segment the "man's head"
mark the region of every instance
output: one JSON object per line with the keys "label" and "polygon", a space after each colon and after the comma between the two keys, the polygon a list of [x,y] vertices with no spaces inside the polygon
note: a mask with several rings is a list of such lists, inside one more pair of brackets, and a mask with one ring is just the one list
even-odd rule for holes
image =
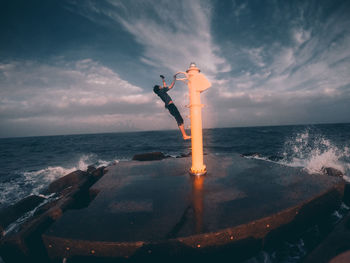
{"label": "man's head", "polygon": [[159,90],[160,90],[160,86],[159,85],[155,85],[153,89],[154,93],[158,94]]}

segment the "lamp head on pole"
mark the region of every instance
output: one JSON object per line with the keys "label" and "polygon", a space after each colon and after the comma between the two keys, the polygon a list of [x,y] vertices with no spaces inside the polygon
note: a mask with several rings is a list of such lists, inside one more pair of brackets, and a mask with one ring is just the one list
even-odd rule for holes
{"label": "lamp head on pole", "polygon": [[200,71],[199,67],[198,69],[195,63],[193,62],[191,62],[189,67],[187,71],[185,72],[189,73],[189,72],[194,70],[195,71],[200,72]]}
{"label": "lamp head on pole", "polygon": [[201,73],[199,68],[197,68],[196,64],[193,62],[191,62],[189,67],[187,71],[186,72],[188,75],[188,79],[191,84],[192,90],[199,92],[202,92],[211,87],[211,84],[205,76]]}

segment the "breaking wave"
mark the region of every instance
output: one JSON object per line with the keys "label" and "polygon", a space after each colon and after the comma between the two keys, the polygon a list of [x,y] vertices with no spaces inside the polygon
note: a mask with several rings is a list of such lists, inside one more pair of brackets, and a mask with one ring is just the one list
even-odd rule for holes
{"label": "breaking wave", "polygon": [[77,170],[81,170],[86,171],[89,165],[93,164],[96,167],[107,166],[113,163],[117,163],[119,160],[110,161],[100,160],[94,161],[95,156],[92,153],[87,155],[82,155],[76,164],[70,167],[56,166],[51,166],[35,171],[16,171],[17,176],[11,180],[6,182],[0,183],[0,207],[3,207],[12,204],[21,199],[27,196],[32,194],[39,195],[50,183],[59,178],[65,175]]}
{"label": "breaking wave", "polygon": [[316,173],[320,174],[324,173],[322,168],[333,168],[340,171],[344,175],[344,179],[350,182],[350,148],[344,145],[342,146],[336,145],[329,139],[322,135],[311,133],[309,128],[303,131],[295,134],[285,141],[283,148],[278,158],[274,157],[269,157],[263,156],[257,153],[246,156],[248,158],[252,158],[281,164],[293,167],[302,167],[309,173]]}
{"label": "breaking wave", "polygon": [[307,172],[312,173],[322,173],[322,168],[327,167],[333,168],[339,170],[345,175],[349,175],[350,163],[350,152],[348,146],[337,146],[328,139],[321,135],[311,135],[308,129],[301,133],[298,133],[293,137],[286,141],[284,145],[283,158],[280,162],[286,165],[296,167],[304,167]]}

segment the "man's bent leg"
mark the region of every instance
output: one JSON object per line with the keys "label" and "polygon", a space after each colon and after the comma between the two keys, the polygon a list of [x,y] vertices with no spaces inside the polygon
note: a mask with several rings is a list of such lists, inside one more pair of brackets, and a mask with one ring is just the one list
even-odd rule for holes
{"label": "man's bent leg", "polygon": [[188,136],[185,131],[184,126],[183,124],[182,124],[178,126],[182,134],[184,140],[187,140],[191,138],[191,136]]}
{"label": "man's bent leg", "polygon": [[174,116],[176,120],[180,130],[185,141],[186,140],[192,138],[186,134],[183,123],[183,119],[180,114],[176,106],[172,103],[167,106],[167,107],[170,113]]}

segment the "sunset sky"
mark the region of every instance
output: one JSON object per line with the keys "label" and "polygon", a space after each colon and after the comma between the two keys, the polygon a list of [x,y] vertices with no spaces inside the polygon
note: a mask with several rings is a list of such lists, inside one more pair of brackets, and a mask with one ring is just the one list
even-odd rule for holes
{"label": "sunset sky", "polygon": [[[204,105],[204,128],[350,122],[350,1],[325,0],[303,1],[254,0],[250,1],[226,0],[191,0],[175,1],[145,0],[88,0],[84,1],[72,0],[6,0],[0,2],[0,137],[152,130],[177,129],[176,122],[152,90],[155,84],[160,84],[159,74],[164,74],[169,84],[175,72],[186,70],[193,60],[212,83],[212,87],[201,95]],[[184,83],[178,82],[169,93],[185,119],[185,126],[189,126],[188,111],[188,90]]]}

